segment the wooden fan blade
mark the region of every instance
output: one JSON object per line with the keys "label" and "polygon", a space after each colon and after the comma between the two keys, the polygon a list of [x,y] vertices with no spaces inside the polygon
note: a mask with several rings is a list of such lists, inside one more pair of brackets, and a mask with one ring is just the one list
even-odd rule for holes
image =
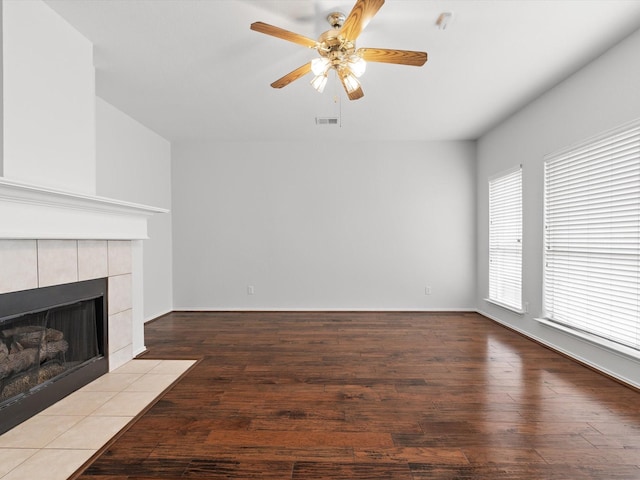
{"label": "wooden fan blade", "polygon": [[314,40],[309,38],[289,31],[284,29],[261,22],[255,22],[251,24],[250,28],[255,31],[279,38],[311,48],[316,48],[318,43]]}
{"label": "wooden fan blade", "polygon": [[282,88],[310,72],[311,70],[311,62],[309,62],[282,77],[271,84],[272,88]]}
{"label": "wooden fan blade", "polygon": [[421,66],[424,65],[428,58],[426,52],[399,50],[387,49],[365,48],[361,48],[355,53],[366,61],[397,64],[417,66]]}
{"label": "wooden fan blade", "polygon": [[384,0],[358,0],[346,19],[340,31],[340,35],[346,40],[354,42],[373,17],[384,4]]}

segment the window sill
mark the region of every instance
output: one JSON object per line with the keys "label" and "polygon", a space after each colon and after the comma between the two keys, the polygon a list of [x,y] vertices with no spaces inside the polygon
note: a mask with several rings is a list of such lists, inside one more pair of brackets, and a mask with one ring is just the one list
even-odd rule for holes
{"label": "window sill", "polygon": [[488,303],[489,303],[520,315],[524,315],[526,312],[525,310],[519,309],[516,308],[497,301],[487,298],[483,299]]}
{"label": "window sill", "polygon": [[597,336],[568,327],[544,318],[536,318],[535,320],[544,325],[571,335],[586,341],[587,342],[603,348],[613,353],[625,356],[636,360],[640,360],[640,351]]}

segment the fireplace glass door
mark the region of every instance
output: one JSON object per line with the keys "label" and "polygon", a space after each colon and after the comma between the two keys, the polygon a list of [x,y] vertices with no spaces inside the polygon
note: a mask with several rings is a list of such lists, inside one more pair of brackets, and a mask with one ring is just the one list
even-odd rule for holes
{"label": "fireplace glass door", "polygon": [[87,361],[99,355],[96,322],[95,303],[92,299],[39,312],[22,315],[16,318],[4,319],[0,325],[0,402],[4,402],[25,393],[54,378],[80,366]]}
{"label": "fireplace glass door", "polygon": [[0,295],[0,433],[4,432],[108,371],[107,294],[107,282],[104,278]]}

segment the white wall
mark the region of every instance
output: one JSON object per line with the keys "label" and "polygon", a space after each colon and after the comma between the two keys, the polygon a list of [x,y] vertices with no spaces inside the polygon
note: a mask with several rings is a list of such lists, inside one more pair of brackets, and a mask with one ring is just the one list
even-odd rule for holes
{"label": "white wall", "polygon": [[3,145],[0,149],[0,177],[4,176],[4,142],[3,138],[4,130],[4,105],[3,92],[4,94],[3,79],[4,75],[3,73],[4,67],[3,52],[4,48],[2,46],[4,42],[3,39],[3,6],[0,0],[0,112],[3,112],[0,115],[0,145]]}
{"label": "white wall", "polygon": [[[343,143],[329,150],[326,143],[222,143],[173,145],[174,309],[473,309],[475,287],[475,142],[411,143]],[[255,295],[247,295],[247,286],[254,285]],[[424,295],[427,284],[432,287],[432,295]]]}
{"label": "white wall", "polygon": [[91,194],[95,193],[95,82],[92,44],[45,4],[39,1],[3,0],[4,139],[4,159],[2,172],[4,176],[13,180],[75,192]]}
{"label": "white wall", "polygon": [[[97,195],[168,209],[171,207],[171,146],[169,142],[100,98],[96,98],[97,154]],[[158,214],[150,218],[148,222],[149,239],[142,242],[144,307],[144,320],[149,320],[172,310],[172,271],[171,214]]]}
{"label": "white wall", "polygon": [[[480,139],[478,143],[478,190],[477,307],[489,316],[624,380],[640,386],[640,370],[638,362],[609,352],[539,323],[533,319],[540,316],[542,311],[543,223],[543,159],[544,155],[640,117],[640,65],[638,54],[640,50],[640,30],[580,71],[542,96]],[[521,316],[484,302],[488,292],[488,178],[519,163],[523,163],[524,221],[523,264],[523,300],[529,304],[530,313]]]}
{"label": "white wall", "polygon": [[[161,207],[169,207],[171,202],[170,161],[170,147],[169,143],[96,97],[92,44],[45,4],[41,1],[5,0],[2,4],[3,56],[3,155],[0,159],[0,173],[10,180],[77,193],[102,196]],[[150,241],[133,241],[131,257],[135,269],[132,273],[133,328],[110,332],[116,334],[132,334],[128,355],[140,353],[144,348],[143,320],[171,311],[172,306],[171,239],[171,218],[167,215],[158,215],[149,221]],[[96,121],[96,104],[100,106]],[[62,233],[62,238],[69,238],[68,233]]]}

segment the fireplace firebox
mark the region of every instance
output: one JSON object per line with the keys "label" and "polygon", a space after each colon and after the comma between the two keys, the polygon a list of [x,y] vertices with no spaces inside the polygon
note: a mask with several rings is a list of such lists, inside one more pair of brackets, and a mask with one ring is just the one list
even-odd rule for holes
{"label": "fireplace firebox", "polygon": [[108,372],[108,348],[107,279],[103,278],[0,295],[0,433],[5,432],[95,379]]}

